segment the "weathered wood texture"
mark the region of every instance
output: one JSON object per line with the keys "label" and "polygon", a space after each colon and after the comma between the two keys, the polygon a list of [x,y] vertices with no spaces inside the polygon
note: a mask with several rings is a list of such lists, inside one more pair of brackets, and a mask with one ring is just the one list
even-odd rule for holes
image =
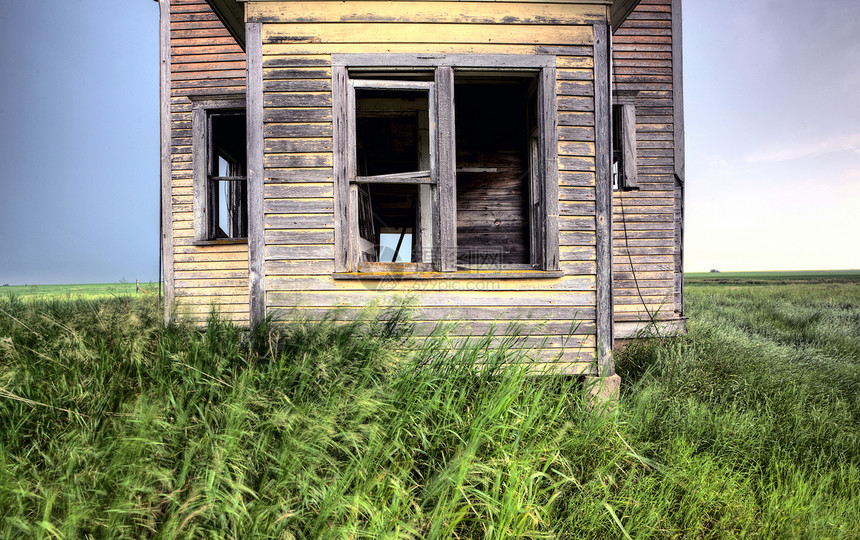
{"label": "weathered wood texture", "polygon": [[684,303],[683,253],[684,243],[684,217],[685,169],[685,140],[683,98],[683,72],[682,35],[682,0],[672,0],[672,20],[673,50],[672,54],[673,70],[674,141],[675,175],[676,184],[675,197],[675,217],[676,221],[675,236],[675,311],[681,315],[685,316]]}
{"label": "weathered wood texture", "polygon": [[177,316],[203,322],[213,310],[236,322],[246,324],[249,319],[249,289],[248,244],[243,242],[214,245],[195,245],[193,202],[192,127],[192,97],[233,95],[245,96],[245,54],[205,0],[171,0],[170,12],[171,93],[170,98],[170,172],[171,181],[170,198],[164,201],[172,222],[172,272]]}
{"label": "weathered wood texture", "polygon": [[248,41],[246,48],[248,53],[247,68],[247,149],[248,215],[249,219],[248,236],[249,282],[249,319],[252,326],[256,326],[264,321],[266,314],[264,280],[264,247],[265,243],[263,211],[262,205],[264,186],[264,162],[263,135],[264,131],[261,35],[261,23],[247,23],[244,36]]}
{"label": "weathered wood texture", "polygon": [[[297,14],[292,5],[273,2],[246,4],[249,22],[262,22],[265,183],[264,187],[265,267],[266,302],[269,314],[288,317],[297,313],[314,319],[333,307],[342,309],[345,318],[371,301],[386,306],[411,296],[417,304],[416,325],[419,332],[429,332],[440,320],[462,321],[451,335],[484,334],[495,323],[503,329],[511,320],[523,323],[530,345],[540,345],[539,357],[570,373],[588,371],[595,357],[596,277],[595,230],[595,170],[592,23],[605,19],[605,7],[501,2],[459,3],[417,2],[307,2]],[[332,89],[343,92],[346,69],[331,65],[331,55],[346,53],[555,55],[555,102],[558,146],[557,175],[558,206],[547,211],[557,216],[560,242],[557,259],[560,272],[544,278],[496,279],[476,273],[451,274],[445,279],[411,279],[407,276],[371,276],[367,279],[340,279],[332,274],[348,266],[343,259],[349,226],[335,222],[335,205],[348,206],[348,187],[335,185],[335,168],[349,166],[335,151],[344,151],[343,126],[334,125],[347,105]]]}
{"label": "weathered wood texture", "polygon": [[171,23],[170,0],[159,0],[160,17],[159,32],[160,54],[160,108],[160,213],[160,253],[162,277],[164,285],[164,324],[170,323],[173,312],[175,293],[173,259],[174,243],[172,205],[166,203],[172,199],[171,150],[171,68],[170,39]]}
{"label": "weathered wood texture", "polygon": [[677,143],[678,122],[683,119],[676,84],[680,84],[680,57],[676,49],[681,44],[673,42],[674,34],[680,32],[680,19],[673,25],[680,3],[672,0],[642,0],[613,35],[613,91],[635,105],[638,190],[615,191],[613,205],[613,269],[616,321],[673,320],[683,316],[681,232],[682,228],[682,183],[676,181],[676,173],[683,170],[683,145]]}
{"label": "weathered wood texture", "polygon": [[[489,5],[471,2],[417,1],[405,2],[364,0],[345,2],[315,1],[301,2],[301,13],[296,13],[296,5],[292,2],[251,3],[247,12],[248,21],[285,24],[300,22],[310,27],[309,23],[345,23],[349,24],[380,23],[484,25],[502,24],[533,29],[533,25],[548,26],[571,25],[582,26],[606,19],[606,8],[601,5],[584,5],[528,3],[503,1]],[[313,32],[299,32],[295,36],[310,35]],[[431,42],[442,42],[438,39]]]}
{"label": "weathered wood texture", "polygon": [[612,353],[614,340],[613,327],[612,238],[612,212],[611,151],[612,131],[610,93],[610,39],[609,26],[605,24],[594,25],[594,34],[595,140],[596,156],[595,160],[596,178],[595,211],[596,241],[596,262],[597,310],[596,317],[597,339],[597,354],[598,360],[590,374],[599,376],[610,376],[616,374]]}

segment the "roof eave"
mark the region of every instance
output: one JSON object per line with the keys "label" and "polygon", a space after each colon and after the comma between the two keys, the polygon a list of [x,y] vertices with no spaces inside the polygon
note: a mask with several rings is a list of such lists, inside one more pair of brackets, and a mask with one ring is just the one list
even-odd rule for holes
{"label": "roof eave", "polygon": [[206,0],[209,5],[218,16],[243,50],[245,49],[245,35],[244,12],[244,6],[236,0]]}
{"label": "roof eave", "polygon": [[[242,0],[206,0],[210,6],[224,23],[227,28],[243,49],[245,48],[244,6]],[[611,28],[614,32],[626,19],[631,12],[638,4],[640,0],[613,0],[609,11]]]}
{"label": "roof eave", "polygon": [[610,23],[612,31],[615,32],[639,3],[640,0],[614,0],[610,8]]}

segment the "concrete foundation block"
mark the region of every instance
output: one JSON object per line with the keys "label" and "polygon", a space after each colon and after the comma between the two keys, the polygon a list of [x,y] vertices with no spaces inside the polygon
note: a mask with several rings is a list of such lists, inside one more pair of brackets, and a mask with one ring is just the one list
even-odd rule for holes
{"label": "concrete foundation block", "polygon": [[584,383],[586,394],[590,407],[595,410],[606,409],[613,409],[617,404],[620,397],[620,391],[621,379],[619,375],[615,374],[610,376],[586,376]]}

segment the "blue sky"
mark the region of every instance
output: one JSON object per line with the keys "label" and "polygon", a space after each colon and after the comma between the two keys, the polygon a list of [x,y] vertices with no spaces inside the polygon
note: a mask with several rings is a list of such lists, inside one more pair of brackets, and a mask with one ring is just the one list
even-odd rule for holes
{"label": "blue sky", "polygon": [[0,284],[115,282],[122,278],[148,280],[158,276],[158,198],[159,182],[158,81],[158,4],[142,0],[30,0],[4,3],[5,27],[0,36],[0,141],[0,182],[3,188],[0,197]]}
{"label": "blue sky", "polygon": [[[685,264],[687,271],[860,268],[860,35],[860,3],[855,0],[684,0],[684,17],[687,184]],[[121,279],[155,280],[158,268],[158,4],[147,0],[32,0],[5,3],[6,27],[0,38],[0,188],[0,284],[116,282]]]}

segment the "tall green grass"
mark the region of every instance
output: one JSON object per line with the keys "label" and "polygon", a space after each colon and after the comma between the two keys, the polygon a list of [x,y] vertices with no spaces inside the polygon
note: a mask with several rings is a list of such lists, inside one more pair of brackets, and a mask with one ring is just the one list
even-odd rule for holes
{"label": "tall green grass", "polygon": [[637,450],[664,465],[663,495],[650,497],[653,512],[666,516],[665,528],[696,536],[722,532],[739,536],[753,533],[765,537],[857,538],[860,534],[860,312],[860,284],[831,282],[796,285],[689,286],[687,294],[691,333],[683,339],[638,341],[622,357],[619,368],[626,380],[625,412]]}
{"label": "tall green grass", "polygon": [[[189,326],[159,327],[153,305],[120,297],[107,301],[22,303],[14,300],[2,304],[3,366],[0,372],[3,476],[0,480],[0,508],[8,509],[0,523],[2,536],[221,537],[341,538],[346,537],[515,537],[555,529],[554,509],[570,502],[563,494],[580,486],[604,490],[603,480],[625,457],[623,444],[609,423],[584,412],[575,380],[553,377],[529,377],[522,368],[509,367],[521,358],[515,335],[490,349],[491,335],[480,338],[449,355],[443,333],[418,352],[404,354],[409,327],[405,309],[383,312],[355,321],[294,322],[288,326],[258,329],[251,337],[214,317],[203,331]],[[613,531],[614,525],[605,511],[597,511],[592,526]]]}
{"label": "tall green grass", "polygon": [[[618,359],[625,386],[619,408],[601,415],[588,410],[577,378],[529,376],[517,334],[481,336],[452,353],[443,328],[419,349],[412,348],[408,308],[368,311],[358,320],[297,321],[262,326],[249,334],[213,316],[204,329],[182,324],[164,327],[151,299],[0,301],[0,537],[52,538],[660,538],[725,536],[855,538],[860,524],[860,390],[857,289],[788,293],[783,288],[754,293],[712,287],[688,288],[691,328],[688,337],[637,341]],[[786,324],[807,332],[802,340]]]}

